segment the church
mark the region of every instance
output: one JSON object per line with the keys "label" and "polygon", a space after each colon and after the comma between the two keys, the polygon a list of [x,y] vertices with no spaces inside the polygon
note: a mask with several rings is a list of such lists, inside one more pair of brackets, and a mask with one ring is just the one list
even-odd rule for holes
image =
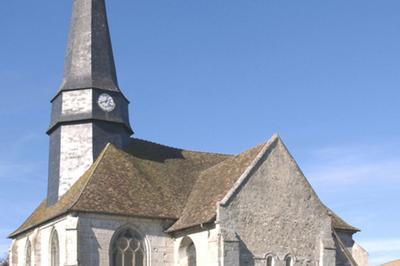
{"label": "church", "polygon": [[360,230],[347,223],[322,203],[279,136],[275,135],[265,142],[236,155],[219,154],[178,149],[133,137],[133,131],[129,118],[129,101],[124,95],[118,84],[104,0],[74,0],[72,18],[61,86],[52,99],[51,119],[47,133],[50,139],[47,196],[18,229],[11,233],[10,265],[15,266],[76,266],[241,266],[354,265],[367,266],[369,256],[352,238]]}

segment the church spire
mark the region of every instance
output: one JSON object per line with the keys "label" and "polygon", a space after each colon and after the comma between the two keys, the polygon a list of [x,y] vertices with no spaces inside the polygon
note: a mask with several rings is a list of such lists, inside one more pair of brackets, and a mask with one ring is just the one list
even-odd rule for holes
{"label": "church spire", "polygon": [[64,75],[60,91],[90,88],[94,88],[115,91],[119,91],[111,42],[106,12],[105,0],[73,0],[73,10],[68,45],[65,58]]}
{"label": "church spire", "polygon": [[73,12],[65,64],[64,76],[60,90],[52,100],[52,109],[50,126],[47,133],[50,137],[49,173],[48,184],[48,192],[47,205],[52,205],[58,201],[85,172],[97,158],[106,145],[110,143],[119,148],[123,148],[128,144],[133,133],[129,120],[129,102],[124,96],[118,87],[104,0],[73,0]]}

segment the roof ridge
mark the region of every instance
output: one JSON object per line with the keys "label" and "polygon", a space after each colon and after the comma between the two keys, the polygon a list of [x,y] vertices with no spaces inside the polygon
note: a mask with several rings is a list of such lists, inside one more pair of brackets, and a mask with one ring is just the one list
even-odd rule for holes
{"label": "roof ridge", "polygon": [[279,135],[277,134],[273,134],[273,135],[268,141],[264,143],[263,147],[261,150],[254,159],[250,163],[246,169],[228,192],[224,198],[218,203],[221,205],[226,205],[231,198],[235,192],[246,179],[248,178],[252,171],[262,159],[272,145],[274,143],[279,140]]}
{"label": "roof ridge", "polygon": [[[104,157],[107,151],[110,147],[114,147],[112,144],[108,143],[91,167],[87,170],[87,172],[91,171],[90,175],[87,181],[86,182],[82,187],[77,198],[66,211],[69,211],[73,209],[77,204],[81,198],[83,194],[83,193],[90,182],[93,178],[93,176],[98,167],[100,163]],[[94,167],[93,168],[93,169],[90,168]],[[81,178],[83,176],[82,174]]]}
{"label": "roof ridge", "polygon": [[260,146],[264,146],[269,142],[265,142],[260,144],[259,144],[252,147],[251,148],[240,153],[235,155],[232,155],[226,159],[212,166],[201,171],[200,170],[199,176],[200,176],[205,172],[213,169],[228,161],[228,160],[232,160],[239,157],[240,156],[254,149],[255,149]]}
{"label": "roof ridge", "polygon": [[179,151],[183,151],[195,153],[208,154],[213,155],[232,156],[236,156],[233,154],[223,153],[217,152],[213,152],[201,151],[189,149],[180,148],[167,145],[152,141],[139,138],[131,138],[131,140],[136,140],[163,147]]}
{"label": "roof ridge", "polygon": [[[212,171],[216,168],[228,163],[232,163],[232,161],[247,153],[252,154],[251,155],[249,161],[244,168],[244,170],[239,172],[236,182],[232,184],[234,184],[233,188],[237,188],[234,186],[247,170],[262,153],[263,155],[263,149],[271,144],[276,140],[277,136],[275,133],[268,141],[257,145],[239,154],[222,161],[219,163],[209,168],[205,169],[199,173],[199,176],[194,185],[188,199],[182,212],[184,213],[188,207],[189,201],[193,194],[193,190],[201,180],[202,176],[207,174],[208,171]],[[166,230],[166,232],[172,232],[183,229],[188,228],[194,225],[188,225],[181,227],[176,228],[176,222],[171,227]],[[255,155],[250,153],[253,151],[257,151]],[[216,203],[218,205],[218,199]],[[233,190],[231,188],[229,191]],[[214,214],[215,219],[216,214]],[[182,218],[180,218],[177,222]]]}

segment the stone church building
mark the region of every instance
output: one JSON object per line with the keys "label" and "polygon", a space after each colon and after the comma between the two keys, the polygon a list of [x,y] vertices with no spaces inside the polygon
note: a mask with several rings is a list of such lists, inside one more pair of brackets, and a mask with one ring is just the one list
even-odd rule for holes
{"label": "stone church building", "polygon": [[178,149],[131,137],[133,132],[129,119],[128,100],[118,86],[104,0],[74,0],[72,19],[62,84],[52,100],[51,122],[47,132],[50,138],[49,172],[47,197],[16,231],[11,234],[10,263],[14,266],[30,265],[133,266],[233,266],[358,265],[367,265],[367,254],[352,238],[359,230],[345,222],[322,203],[280,138],[275,135],[265,142],[237,155],[227,155]]}

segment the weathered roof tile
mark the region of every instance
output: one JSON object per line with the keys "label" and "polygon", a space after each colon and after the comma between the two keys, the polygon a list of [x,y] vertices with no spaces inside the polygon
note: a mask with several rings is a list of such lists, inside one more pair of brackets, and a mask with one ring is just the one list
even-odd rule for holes
{"label": "weathered roof tile", "polygon": [[[236,156],[181,150],[137,139],[133,139],[125,151],[120,150],[111,145],[107,146],[92,166],[55,205],[47,208],[45,199],[33,213],[10,237],[14,237],[32,228],[69,212],[84,212],[131,216],[173,219],[177,220],[167,232],[171,232],[210,222],[215,219],[216,211],[216,204],[222,200],[234,186],[240,177],[255,161],[270,142],[257,146]],[[358,231],[358,229],[351,226],[327,208],[332,220],[332,226],[336,229]]]}

